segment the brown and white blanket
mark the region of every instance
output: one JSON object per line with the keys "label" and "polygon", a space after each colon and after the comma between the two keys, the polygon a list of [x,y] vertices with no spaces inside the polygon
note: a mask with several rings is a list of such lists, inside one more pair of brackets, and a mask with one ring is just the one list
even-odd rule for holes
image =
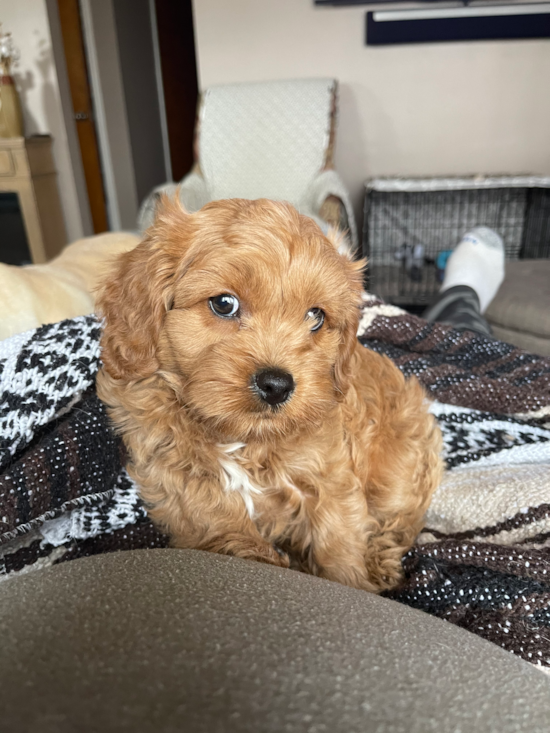
{"label": "brown and white blanket", "polygon": [[[364,346],[386,354],[407,374],[415,374],[433,396],[432,409],[442,429],[448,470],[427,514],[426,528],[404,560],[406,576],[403,586],[390,597],[451,621],[496,643],[540,667],[550,669],[550,359],[528,354],[507,344],[437,324],[431,324],[370,297],[365,302],[359,337]],[[0,343],[0,579],[86,555],[118,550],[165,546],[168,540],[151,525],[125,468],[125,455],[121,441],[111,432],[104,407],[95,396],[94,383],[99,363],[99,324],[94,317],[82,317],[39,328]]]}

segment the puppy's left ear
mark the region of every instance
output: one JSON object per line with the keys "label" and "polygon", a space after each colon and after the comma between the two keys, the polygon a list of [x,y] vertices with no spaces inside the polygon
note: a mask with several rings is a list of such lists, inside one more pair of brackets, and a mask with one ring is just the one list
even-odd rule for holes
{"label": "puppy's left ear", "polygon": [[[366,260],[354,260],[351,252],[346,251],[345,253],[340,252],[342,263],[347,275],[349,286],[349,303],[346,310],[347,316],[341,330],[341,340],[338,358],[334,367],[334,376],[337,392],[342,398],[348,390],[353,369],[352,358],[358,345],[357,336],[361,312],[363,285],[363,275],[366,264]],[[335,246],[342,241],[338,238],[332,241]]]}

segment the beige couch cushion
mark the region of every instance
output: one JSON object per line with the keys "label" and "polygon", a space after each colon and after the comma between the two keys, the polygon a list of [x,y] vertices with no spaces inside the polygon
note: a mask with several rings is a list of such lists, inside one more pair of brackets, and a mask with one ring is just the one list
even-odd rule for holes
{"label": "beige couch cushion", "polygon": [[43,325],[82,315],[88,315],[94,311],[95,291],[101,281],[109,272],[117,256],[136,247],[140,240],[135,234],[120,232],[110,232],[79,240],[69,245],[55,258],[48,263],[39,265],[17,266],[0,263],[0,340]]}
{"label": "beige couch cushion", "polygon": [[550,355],[550,259],[541,260],[524,260],[507,262],[505,279],[497,295],[486,311],[485,316],[493,328],[494,335],[498,338],[535,353]]}

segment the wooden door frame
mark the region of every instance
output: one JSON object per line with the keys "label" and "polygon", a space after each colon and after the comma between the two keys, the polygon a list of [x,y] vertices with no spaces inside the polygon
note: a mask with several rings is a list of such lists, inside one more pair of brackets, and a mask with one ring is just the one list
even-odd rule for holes
{"label": "wooden door frame", "polygon": [[57,0],[62,39],[71,96],[73,114],[77,133],[94,232],[99,233],[109,230],[104,183],[88,73],[79,3],[78,0]]}

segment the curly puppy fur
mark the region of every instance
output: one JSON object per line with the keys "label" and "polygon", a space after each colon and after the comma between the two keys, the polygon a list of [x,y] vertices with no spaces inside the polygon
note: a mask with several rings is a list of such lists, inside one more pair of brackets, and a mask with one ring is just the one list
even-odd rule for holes
{"label": "curly puppy fur", "polygon": [[[338,242],[325,237],[313,220],[298,214],[290,205],[268,201],[227,200],[211,203],[192,216],[176,201],[164,200],[141,245],[120,257],[117,271],[105,285],[98,302],[105,321],[98,391],[129,450],[131,471],[154,522],[168,534],[174,547],[201,549],[298,569],[375,593],[396,586],[402,576],[401,559],[421,529],[424,514],[441,476],[440,433],[428,412],[424,391],[415,379],[406,380],[390,360],[361,346],[356,338],[361,303],[362,265],[337,252]],[[293,390],[282,404],[267,404],[254,381],[265,370],[277,369],[292,376]],[[227,293],[239,299],[239,311],[229,318],[214,313],[211,298]],[[325,320],[319,329],[312,328],[312,308],[324,310]]]}

